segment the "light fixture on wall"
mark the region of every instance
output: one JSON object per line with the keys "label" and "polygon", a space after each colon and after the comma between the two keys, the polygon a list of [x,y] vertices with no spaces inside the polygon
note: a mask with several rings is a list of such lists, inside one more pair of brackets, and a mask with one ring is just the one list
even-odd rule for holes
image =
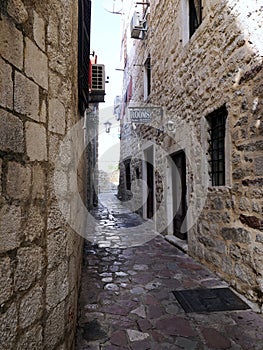
{"label": "light fixture on wall", "polygon": [[169,131],[175,133],[176,131],[176,129],[173,121],[172,120],[168,120],[167,124],[166,124],[168,132]]}
{"label": "light fixture on wall", "polygon": [[106,133],[110,133],[110,130],[112,123],[108,121],[104,123],[105,127],[105,129]]}

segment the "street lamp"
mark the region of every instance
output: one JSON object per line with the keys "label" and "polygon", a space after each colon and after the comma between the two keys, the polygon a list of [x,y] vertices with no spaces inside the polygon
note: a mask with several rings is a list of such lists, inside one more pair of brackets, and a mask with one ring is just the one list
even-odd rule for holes
{"label": "street lamp", "polygon": [[110,133],[110,130],[112,123],[108,121],[104,123],[105,127],[105,129],[106,133]]}

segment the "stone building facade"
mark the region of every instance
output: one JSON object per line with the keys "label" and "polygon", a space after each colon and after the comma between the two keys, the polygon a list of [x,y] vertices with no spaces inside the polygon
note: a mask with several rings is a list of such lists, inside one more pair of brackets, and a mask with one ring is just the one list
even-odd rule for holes
{"label": "stone building facade", "polygon": [[[70,227],[61,212],[59,202],[55,192],[54,174],[61,143],[66,134],[81,117],[78,108],[78,1],[54,0],[50,1],[12,0],[1,0],[0,7],[0,349],[74,349],[77,302],[81,265],[83,238]],[[85,199],[85,161],[81,159],[78,168],[78,191]],[[71,164],[69,161],[58,179],[61,184],[70,187],[69,178]],[[78,136],[78,142],[82,148],[83,130]],[[69,215],[75,215],[69,208]]]}
{"label": "stone building facade", "polygon": [[[262,122],[263,102],[262,78],[263,74],[262,58],[263,54],[262,25],[263,9],[259,1],[246,2],[238,0],[205,0],[201,1],[181,0],[150,0],[143,4],[130,1],[126,6],[122,46],[124,69],[124,82],[123,103],[126,108],[121,117],[121,158],[120,197],[127,200],[133,195],[131,205],[147,219],[153,219],[157,230],[180,245],[182,239],[187,242],[188,253],[222,276],[231,286],[261,307],[263,300],[263,203],[262,199],[263,169],[263,126]],[[151,119],[140,124],[132,121],[131,107],[135,108],[142,121],[147,112]],[[157,113],[150,113],[145,107],[157,107]]]}

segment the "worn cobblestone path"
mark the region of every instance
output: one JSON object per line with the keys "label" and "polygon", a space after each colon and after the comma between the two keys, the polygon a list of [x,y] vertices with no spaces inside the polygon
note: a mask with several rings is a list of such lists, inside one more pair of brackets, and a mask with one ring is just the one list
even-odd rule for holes
{"label": "worn cobblestone path", "polygon": [[148,349],[155,350],[185,349],[189,350],[230,349],[263,350],[263,315],[250,310],[202,313],[185,313],[171,291],[186,289],[226,287],[228,285],[201,265],[169,243],[162,236],[158,235],[141,246],[123,247],[118,235],[118,230],[125,225],[129,228],[131,235],[139,230],[142,219],[122,206],[115,197],[107,195],[104,199],[108,208],[104,206],[100,207],[93,213],[97,220],[97,225],[94,229],[94,240],[88,239],[85,244],[81,291],[79,302],[79,314],[76,346],[76,350],[144,350]]}

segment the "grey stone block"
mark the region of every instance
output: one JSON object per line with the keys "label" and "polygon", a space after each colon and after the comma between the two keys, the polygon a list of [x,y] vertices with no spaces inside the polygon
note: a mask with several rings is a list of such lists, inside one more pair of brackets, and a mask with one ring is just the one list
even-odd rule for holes
{"label": "grey stone block", "polygon": [[34,120],[39,121],[39,86],[20,73],[16,72],[15,77],[14,103],[14,107],[16,112],[23,114],[30,118]]}
{"label": "grey stone block", "polygon": [[2,17],[0,21],[0,40],[1,54],[3,58],[4,58],[12,64],[19,69],[22,69],[23,65],[23,37],[22,33],[16,28],[14,24],[10,22],[6,17]]}
{"label": "grey stone block", "polygon": [[17,261],[18,261],[14,276],[14,286],[16,291],[20,291],[28,289],[32,284],[33,282],[37,281],[40,277],[42,273],[43,269],[43,252],[41,248],[36,246],[31,247],[19,248],[17,255]]}
{"label": "grey stone block", "polygon": [[229,240],[234,242],[245,243],[251,243],[251,234],[246,229],[239,227],[233,227],[227,228],[229,227],[223,227],[221,231],[222,236],[225,240]]}
{"label": "grey stone block", "polygon": [[17,248],[20,244],[20,236],[19,238],[21,227],[21,208],[14,206],[4,205],[0,211],[0,253],[6,252],[13,249]]}
{"label": "grey stone block", "polygon": [[9,151],[18,153],[22,153],[24,150],[24,139],[23,124],[20,119],[16,117],[10,113],[6,112],[7,111],[0,110],[0,150],[5,151]]}

